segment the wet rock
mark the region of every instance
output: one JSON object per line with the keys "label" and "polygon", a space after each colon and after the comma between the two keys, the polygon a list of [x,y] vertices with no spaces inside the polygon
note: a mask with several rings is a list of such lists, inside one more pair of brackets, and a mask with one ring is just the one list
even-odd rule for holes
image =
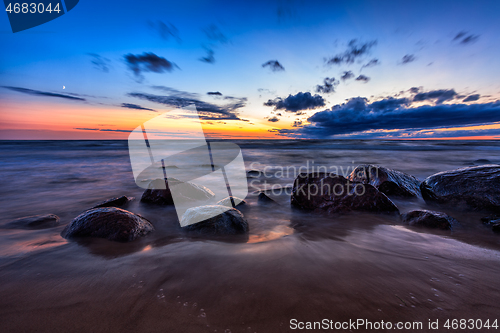
{"label": "wet rock", "polygon": [[125,242],[132,241],[140,237],[145,235],[154,230],[152,224],[146,219],[141,216],[119,208],[110,207],[98,208],[91,209],[79,215],[62,231],[61,236],[65,238],[82,237],[94,237],[103,238],[114,241]]}
{"label": "wet rock", "polygon": [[261,172],[257,170],[249,170],[247,173],[247,177],[250,178],[258,178],[261,174]]}
{"label": "wet rock", "polygon": [[478,159],[473,162],[476,164],[491,164],[491,161],[487,159]]}
{"label": "wet rock", "polygon": [[500,223],[500,215],[492,215],[490,216],[481,218],[481,220],[484,224],[488,225],[492,225],[498,223]]}
{"label": "wet rock", "polygon": [[184,200],[188,202],[197,201],[206,201],[214,197],[214,193],[208,188],[194,184],[190,182],[183,182],[173,178],[168,178],[167,182],[163,179],[158,179],[154,180],[148,185],[148,189],[146,189],[141,198],[141,202],[163,205],[169,205],[174,204],[170,187],[175,187],[177,195],[178,195]]}
{"label": "wet rock", "polygon": [[496,232],[500,232],[500,222],[496,223],[495,222],[492,226],[492,231]]}
{"label": "wet rock", "polygon": [[431,176],[424,180],[421,185],[421,190],[423,198],[427,201],[457,205],[465,204],[474,209],[484,209],[496,211],[500,211],[500,165],[484,165],[482,166],[470,167],[449,171],[441,172]]}
{"label": "wet rock", "polygon": [[416,210],[401,215],[402,222],[409,225],[414,226],[420,226],[439,229],[446,230],[451,229],[459,224],[457,220],[450,216],[445,213],[425,210]]}
{"label": "wet rock", "polygon": [[353,182],[357,182],[367,184],[371,184],[384,194],[389,195],[405,197],[415,197],[420,196],[420,180],[413,176],[402,172],[371,164],[365,164],[357,167],[348,178]]}
{"label": "wet rock", "polygon": [[[248,233],[248,224],[242,213],[237,209],[219,205],[208,205],[198,207],[190,208],[185,212],[181,220],[181,224],[184,230],[196,233],[212,235],[231,235]],[[195,221],[202,221],[200,222],[193,222]]]}
{"label": "wet rock", "polygon": [[7,223],[2,227],[9,229],[43,229],[50,228],[58,226],[60,221],[59,217],[53,214],[48,214],[44,215],[37,215],[20,218]]}
{"label": "wet rock", "polygon": [[93,207],[92,208],[112,207],[118,207],[123,205],[130,201],[134,200],[134,198],[132,197],[123,196],[119,197],[115,197],[101,202]]}
{"label": "wet rock", "polygon": [[309,210],[326,212],[328,214],[343,213],[353,211],[376,212],[398,212],[397,206],[384,194],[370,184],[353,183],[349,180],[339,175],[331,173],[312,173],[308,174],[302,173],[295,180],[292,191],[291,204],[298,208]]}
{"label": "wet rock", "polygon": [[238,197],[233,196],[229,196],[217,202],[216,205],[220,205],[229,207],[233,207],[233,202],[234,204],[234,206],[245,205],[248,203],[245,200]]}

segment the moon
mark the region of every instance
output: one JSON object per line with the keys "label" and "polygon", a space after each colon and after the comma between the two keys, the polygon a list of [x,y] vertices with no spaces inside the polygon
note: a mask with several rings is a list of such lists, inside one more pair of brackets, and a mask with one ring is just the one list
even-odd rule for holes
{"label": "moon", "polygon": [[65,89],[65,86],[63,86],[63,89]]}

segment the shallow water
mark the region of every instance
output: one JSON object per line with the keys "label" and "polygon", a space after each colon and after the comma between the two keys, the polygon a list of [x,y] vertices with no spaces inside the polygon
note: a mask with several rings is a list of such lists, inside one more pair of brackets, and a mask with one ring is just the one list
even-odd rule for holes
{"label": "shallow water", "polygon": [[[1,205],[0,226],[17,217],[52,213],[61,217],[61,227],[42,230],[18,230],[0,229],[0,320],[7,331],[70,331],[247,332],[290,332],[289,320],[312,321],[326,318],[338,321],[363,318],[375,321],[422,321],[425,328],[429,319],[477,318],[494,320],[500,311],[500,289],[497,282],[500,271],[500,237],[479,221],[488,213],[463,211],[453,207],[433,207],[420,200],[394,200],[402,212],[418,208],[439,209],[457,218],[462,225],[452,232],[401,227],[398,216],[365,214],[351,214],[329,218],[291,209],[285,187],[292,183],[296,172],[319,167],[349,173],[358,164],[375,163],[412,174],[422,179],[436,172],[485,163],[500,163],[500,144],[494,141],[463,142],[457,141],[246,141],[236,141],[242,149],[247,170],[256,169],[262,171],[259,178],[249,178],[248,204],[240,208],[249,222],[250,235],[242,237],[194,238],[182,232],[173,207],[157,207],[140,203],[141,189],[133,182],[126,141],[74,141],[0,142],[0,197]],[[141,214],[153,222],[156,232],[126,245],[97,239],[67,241],[58,235],[63,227],[81,212],[108,198],[122,195],[137,198],[122,208]],[[280,205],[263,205],[256,200],[261,189],[274,198]]]}

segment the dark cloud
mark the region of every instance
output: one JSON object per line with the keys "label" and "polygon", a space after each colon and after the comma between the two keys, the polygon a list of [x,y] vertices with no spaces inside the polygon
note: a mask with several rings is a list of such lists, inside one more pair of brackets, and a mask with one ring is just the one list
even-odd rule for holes
{"label": "dark cloud", "polygon": [[172,24],[168,22],[166,24],[162,21],[159,20],[155,22],[149,21],[148,24],[153,30],[155,30],[162,39],[167,41],[171,38],[174,38],[179,44],[181,41],[178,29]]}
{"label": "dark cloud", "polygon": [[326,77],[324,80],[323,85],[317,85],[316,88],[316,92],[321,93],[331,93],[335,92],[335,86],[339,84],[339,82],[335,80],[335,78],[331,77],[333,78]]}
{"label": "dark cloud", "polygon": [[6,86],[1,86],[4,88],[14,91],[31,95],[40,96],[53,97],[82,101],[86,101],[84,98],[76,97],[68,95],[56,93],[47,92],[18,87]]}
{"label": "dark cloud", "polygon": [[308,92],[300,92],[295,95],[290,94],[287,98],[283,99],[279,97],[273,100],[269,100],[263,105],[268,106],[275,106],[274,110],[279,110],[281,109],[290,112],[298,112],[302,110],[314,109],[325,105],[325,101],[322,96],[318,95],[312,95]]}
{"label": "dark cloud", "polygon": [[500,101],[484,104],[461,104],[409,107],[410,100],[404,99],[388,99],[370,103],[365,98],[357,97],[349,100],[343,104],[333,106],[330,110],[321,111],[308,118],[310,124],[296,130],[294,134],[310,137],[327,137],[335,135],[343,135],[368,131],[385,130],[416,130],[451,127],[478,125],[500,121]]}
{"label": "dark cloud", "polygon": [[207,92],[207,95],[211,95],[222,96],[222,95],[223,94],[218,91],[214,92]]}
{"label": "dark cloud", "polygon": [[205,34],[209,40],[223,44],[227,43],[228,41],[227,37],[225,36],[215,24],[212,24],[207,27],[202,29],[202,30]]}
{"label": "dark cloud", "polygon": [[293,127],[300,127],[302,125],[302,121],[299,120],[295,120],[292,126]]}
{"label": "dark cloud", "polygon": [[263,64],[262,63],[262,67],[268,67],[274,72],[285,71],[285,68],[276,60],[270,60]]}
{"label": "dark cloud", "polygon": [[367,82],[371,79],[370,78],[366,76],[361,74],[362,75],[359,75],[356,79],[356,81],[362,81],[366,83]]}
{"label": "dark cloud", "polygon": [[344,71],[341,77],[342,80],[344,81],[350,79],[354,77],[354,73],[351,71]]}
{"label": "dark cloud", "polygon": [[470,95],[466,97],[463,101],[463,102],[467,102],[476,101],[480,98],[480,94],[472,94],[474,95]]}
{"label": "dark cloud", "polygon": [[205,47],[205,48],[207,55],[204,57],[199,58],[200,61],[213,64],[214,62],[215,64],[214,51],[212,48]]}
{"label": "dark cloud", "polygon": [[365,68],[373,67],[380,64],[379,60],[377,59],[373,59],[371,60],[367,63],[361,67],[361,71],[364,67]]}
{"label": "dark cloud", "polygon": [[112,132],[122,132],[126,133],[131,132],[131,130],[115,129],[107,129],[89,128],[73,128],[77,130],[93,131],[97,131]]}
{"label": "dark cloud", "polygon": [[132,109],[143,110],[156,112],[158,111],[148,108],[146,108],[136,104],[127,103],[123,103],[122,102],[121,107],[126,108]]}
{"label": "dark cloud", "polygon": [[200,96],[196,93],[192,93],[184,91],[179,90],[174,88],[163,86],[151,86],[151,88],[152,88],[159,91],[167,93],[170,95],[174,95],[178,97],[181,97],[191,99],[196,99]]}
{"label": "dark cloud", "polygon": [[240,120],[236,111],[246,105],[246,98],[242,98],[236,99],[231,103],[221,106],[205,102],[191,97],[187,97],[183,94],[173,94],[165,96],[142,93],[129,93],[128,96],[145,100],[173,107],[185,107],[194,104],[198,112],[200,119],[207,120]]}
{"label": "dark cloud", "polygon": [[272,117],[268,118],[268,121],[271,122],[278,122],[279,120],[280,119],[275,116]]}
{"label": "dark cloud", "polygon": [[455,98],[457,94],[454,89],[446,90],[442,89],[440,90],[434,90],[432,91],[419,93],[414,96],[413,101],[416,102],[431,100],[435,101],[436,104],[441,104],[446,101],[451,100]]}
{"label": "dark cloud", "polygon": [[456,41],[462,44],[470,44],[475,42],[479,39],[479,35],[468,34],[468,33],[464,31],[460,31],[454,38],[453,41]]}
{"label": "dark cloud", "polygon": [[409,89],[410,93],[415,94],[419,93],[420,89],[419,87],[413,87]]}
{"label": "dark cloud", "polygon": [[93,53],[88,53],[88,55],[92,57],[91,63],[93,64],[95,68],[101,71],[106,73],[109,72],[109,66],[110,60],[97,54]]}
{"label": "dark cloud", "polygon": [[141,55],[128,54],[124,56],[126,62],[130,70],[132,70],[137,77],[141,77],[141,72],[153,72],[157,73],[170,72],[176,67],[178,68],[178,66],[164,58],[160,57],[153,53],[149,52],[146,52]]}
{"label": "dark cloud", "polygon": [[416,57],[415,56],[411,54],[408,54],[404,56],[403,57],[401,61],[401,64],[407,64],[412,62],[416,60]]}
{"label": "dark cloud", "polygon": [[369,53],[372,47],[376,45],[377,41],[372,41],[365,43],[359,43],[355,38],[349,42],[347,50],[344,52],[336,55],[330,58],[325,59],[326,64],[331,65],[352,64],[356,60],[361,57]]}

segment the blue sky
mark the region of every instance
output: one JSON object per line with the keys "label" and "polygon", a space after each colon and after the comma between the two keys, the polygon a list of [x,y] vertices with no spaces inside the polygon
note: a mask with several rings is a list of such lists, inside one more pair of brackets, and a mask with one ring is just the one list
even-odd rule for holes
{"label": "blue sky", "polygon": [[[496,1],[257,1],[250,2],[220,1],[108,1],[102,2],[82,0],[74,9],[56,20],[22,32],[12,33],[5,13],[0,20],[0,39],[4,49],[0,54],[0,122],[6,138],[46,138],[52,136],[41,132],[48,131],[55,137],[80,137],[78,128],[98,129],[102,122],[93,115],[107,112],[107,127],[118,130],[132,130],[135,122],[155,116],[151,111],[122,107],[133,105],[160,112],[169,109],[171,101],[186,98],[206,105],[205,121],[218,123],[213,132],[224,132],[223,125],[232,126],[231,136],[238,137],[236,129],[240,124],[245,135],[297,137],[433,137],[432,121],[439,123],[439,129],[460,127],[460,137],[467,136],[467,127],[474,126],[469,134],[477,137],[485,125],[494,134],[500,120],[498,100],[500,95],[499,22],[500,3]],[[327,126],[340,126],[337,109],[353,115],[351,122],[366,120],[360,112],[375,113],[372,109],[355,110],[346,107],[349,100],[357,97],[366,98],[366,105],[389,98],[407,98],[405,102],[389,109],[377,110],[379,116],[389,113],[393,117],[407,117],[409,109],[425,106],[451,105],[447,117],[454,119],[456,114],[469,113],[459,121],[434,120],[431,116],[428,127],[421,120],[419,127],[412,127],[410,121],[396,122],[404,128],[388,128],[351,126],[357,131],[340,134]],[[306,92],[321,96],[324,102],[317,106],[300,110],[275,107],[286,104],[288,95],[304,98]],[[440,101],[438,97],[415,101],[415,94],[451,90],[455,93],[450,100]],[[33,119],[64,117],[65,121],[54,127]],[[469,104],[480,104],[489,111],[476,118]],[[317,91],[326,78],[332,79],[334,92]],[[331,64],[326,63],[335,56],[346,57],[360,51],[349,61]],[[270,66],[261,66],[269,61],[278,61],[283,70],[273,71]],[[322,120],[327,115],[336,118],[318,123],[316,113],[325,111]],[[133,55],[138,62],[136,73],[126,55]],[[465,102],[466,97],[480,95],[477,99]],[[375,66],[363,67],[372,60],[377,60]],[[57,96],[59,94],[82,98],[74,99]],[[155,65],[150,62],[159,59],[164,62]],[[257,130],[248,130],[249,122]],[[206,95],[219,91],[222,95]]]}

